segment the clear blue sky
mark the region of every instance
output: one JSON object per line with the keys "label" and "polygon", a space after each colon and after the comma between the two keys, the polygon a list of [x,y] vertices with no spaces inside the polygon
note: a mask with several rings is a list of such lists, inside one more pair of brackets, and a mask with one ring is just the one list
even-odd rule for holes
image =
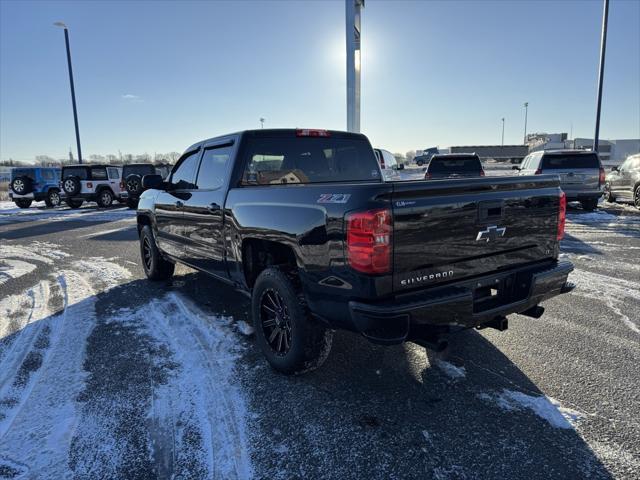
{"label": "clear blue sky", "polygon": [[[62,30],[51,25],[60,19],[70,26],[83,154],[178,152],[199,139],[257,126],[262,115],[268,127],[346,128],[345,87],[344,2],[250,2],[54,1],[37,2],[0,0],[0,158],[28,160],[41,153],[63,158],[75,143]],[[568,132],[572,123],[574,136],[593,136],[602,1],[510,1],[388,2],[367,0],[363,16],[362,129],[377,146],[400,152],[435,145],[500,143],[501,117],[506,117],[505,143],[521,143],[523,132],[523,101],[529,101],[529,131]],[[601,138],[640,138],[640,0],[611,0]]]}

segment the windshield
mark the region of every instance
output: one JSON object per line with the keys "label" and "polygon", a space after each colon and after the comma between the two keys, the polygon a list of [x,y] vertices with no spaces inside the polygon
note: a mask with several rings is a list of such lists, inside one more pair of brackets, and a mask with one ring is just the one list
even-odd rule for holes
{"label": "windshield", "polygon": [[596,154],[556,154],[550,155],[548,154],[543,157],[542,169],[567,169],[590,168],[597,169],[601,166],[599,160]]}
{"label": "windshield", "polygon": [[243,184],[273,184],[363,181],[380,181],[381,177],[377,160],[368,142],[357,138],[273,138],[265,137],[247,139],[247,149],[248,163],[243,178]]}
{"label": "windshield", "polygon": [[479,173],[482,169],[482,165],[478,158],[470,157],[451,157],[447,158],[432,158],[428,168],[428,173],[441,173],[454,174],[458,173],[462,174],[473,173]]}
{"label": "windshield", "polygon": [[134,174],[142,176],[156,174],[155,166],[148,164],[150,165],[125,165],[123,168],[123,177],[127,177],[129,175]]}

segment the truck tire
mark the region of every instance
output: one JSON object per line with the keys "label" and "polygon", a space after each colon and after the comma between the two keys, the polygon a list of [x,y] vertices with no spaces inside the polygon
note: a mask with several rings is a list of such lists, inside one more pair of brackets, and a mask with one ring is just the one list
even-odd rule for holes
{"label": "truck tire", "polygon": [[56,189],[51,189],[47,194],[46,198],[45,199],[45,203],[48,208],[58,207],[60,205],[61,201],[60,194],[58,190]]}
{"label": "truck tire", "polygon": [[140,233],[140,248],[143,267],[145,274],[149,280],[156,281],[169,279],[173,275],[175,268],[175,264],[163,258],[156,245],[151,226],[145,224]]}
{"label": "truck tire", "polygon": [[637,185],[634,191],[634,204],[636,208],[640,209],[640,185]]}
{"label": "truck tire", "polygon": [[14,201],[16,205],[20,208],[25,209],[30,207],[32,203],[32,199],[28,198],[15,198]]}
{"label": "truck tire", "polygon": [[301,374],[319,367],[326,360],[331,348],[333,331],[313,319],[308,310],[305,299],[299,287],[295,285],[296,281],[278,268],[272,267],[264,270],[257,278],[252,294],[252,314],[256,337],[256,341],[272,368],[284,374]]}
{"label": "truck tire", "polygon": [[31,178],[26,176],[18,176],[12,180],[10,185],[13,192],[18,195],[27,195],[33,191],[33,182]]}
{"label": "truck tire", "polygon": [[67,196],[74,196],[80,193],[81,189],[81,185],[79,177],[75,176],[69,176],[63,180],[62,185],[64,191]]}
{"label": "truck tire", "polygon": [[102,188],[104,189],[99,190],[97,194],[96,202],[99,208],[107,208],[111,206],[114,200],[114,196],[110,189],[106,188]]}
{"label": "truck tire", "polygon": [[85,200],[79,199],[66,199],[65,202],[69,207],[73,209],[77,209],[81,207],[84,201]]}
{"label": "truck tire", "polygon": [[592,211],[596,209],[597,208],[598,200],[597,198],[588,198],[590,199],[582,200],[580,201],[582,208],[587,211]]}

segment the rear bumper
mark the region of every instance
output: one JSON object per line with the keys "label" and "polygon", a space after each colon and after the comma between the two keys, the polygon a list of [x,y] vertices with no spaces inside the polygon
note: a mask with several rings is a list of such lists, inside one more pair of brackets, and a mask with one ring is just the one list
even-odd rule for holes
{"label": "rear bumper", "polygon": [[[573,286],[567,283],[568,274],[574,269],[570,262],[555,262],[510,270],[415,293],[400,295],[384,302],[374,303],[349,302],[349,310],[352,322],[356,330],[375,343],[390,344],[400,343],[420,335],[425,327],[462,328],[479,327],[493,320],[510,314],[525,312],[545,300],[572,290]],[[492,289],[497,294],[491,295]]]}

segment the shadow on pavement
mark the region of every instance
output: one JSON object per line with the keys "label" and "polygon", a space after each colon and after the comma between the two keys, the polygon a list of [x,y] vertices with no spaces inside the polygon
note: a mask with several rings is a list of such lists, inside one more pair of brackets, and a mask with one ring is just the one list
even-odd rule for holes
{"label": "shadow on pavement", "polygon": [[[444,358],[426,354],[422,348],[408,344],[390,347],[373,346],[357,334],[337,332],[331,354],[322,368],[302,376],[286,377],[271,370],[252,341],[237,366],[238,378],[248,397],[251,414],[247,421],[255,470],[263,478],[519,478],[612,478],[595,454],[575,430],[555,428],[529,410],[505,411],[486,397],[505,388],[533,395],[543,395],[534,382],[497,348],[476,331],[468,331],[452,338],[448,361],[465,368],[466,376],[455,379],[446,375],[445,370],[435,365]],[[153,399],[152,383],[171,381],[168,372],[176,366],[169,361],[158,362],[166,353],[157,345],[137,332],[134,324],[103,322],[120,308],[136,309],[172,290],[196,302],[207,315],[231,315],[236,320],[249,321],[249,298],[203,274],[179,274],[167,282],[131,281],[94,297],[98,323],[88,340],[86,361],[87,385],[97,391],[85,390],[77,401],[90,403],[82,409],[89,423],[96,408],[122,398],[128,400],[111,413],[102,411],[100,415],[115,415],[111,424],[122,440],[128,461],[120,470],[121,478],[140,478],[155,471],[149,450],[146,410]],[[69,464],[72,469],[90,460],[93,446],[89,443],[71,450]],[[20,331],[1,341],[8,345]],[[238,333],[236,341],[246,344],[247,339]],[[39,327],[36,321],[23,330]],[[57,322],[65,316],[52,316]]]}

